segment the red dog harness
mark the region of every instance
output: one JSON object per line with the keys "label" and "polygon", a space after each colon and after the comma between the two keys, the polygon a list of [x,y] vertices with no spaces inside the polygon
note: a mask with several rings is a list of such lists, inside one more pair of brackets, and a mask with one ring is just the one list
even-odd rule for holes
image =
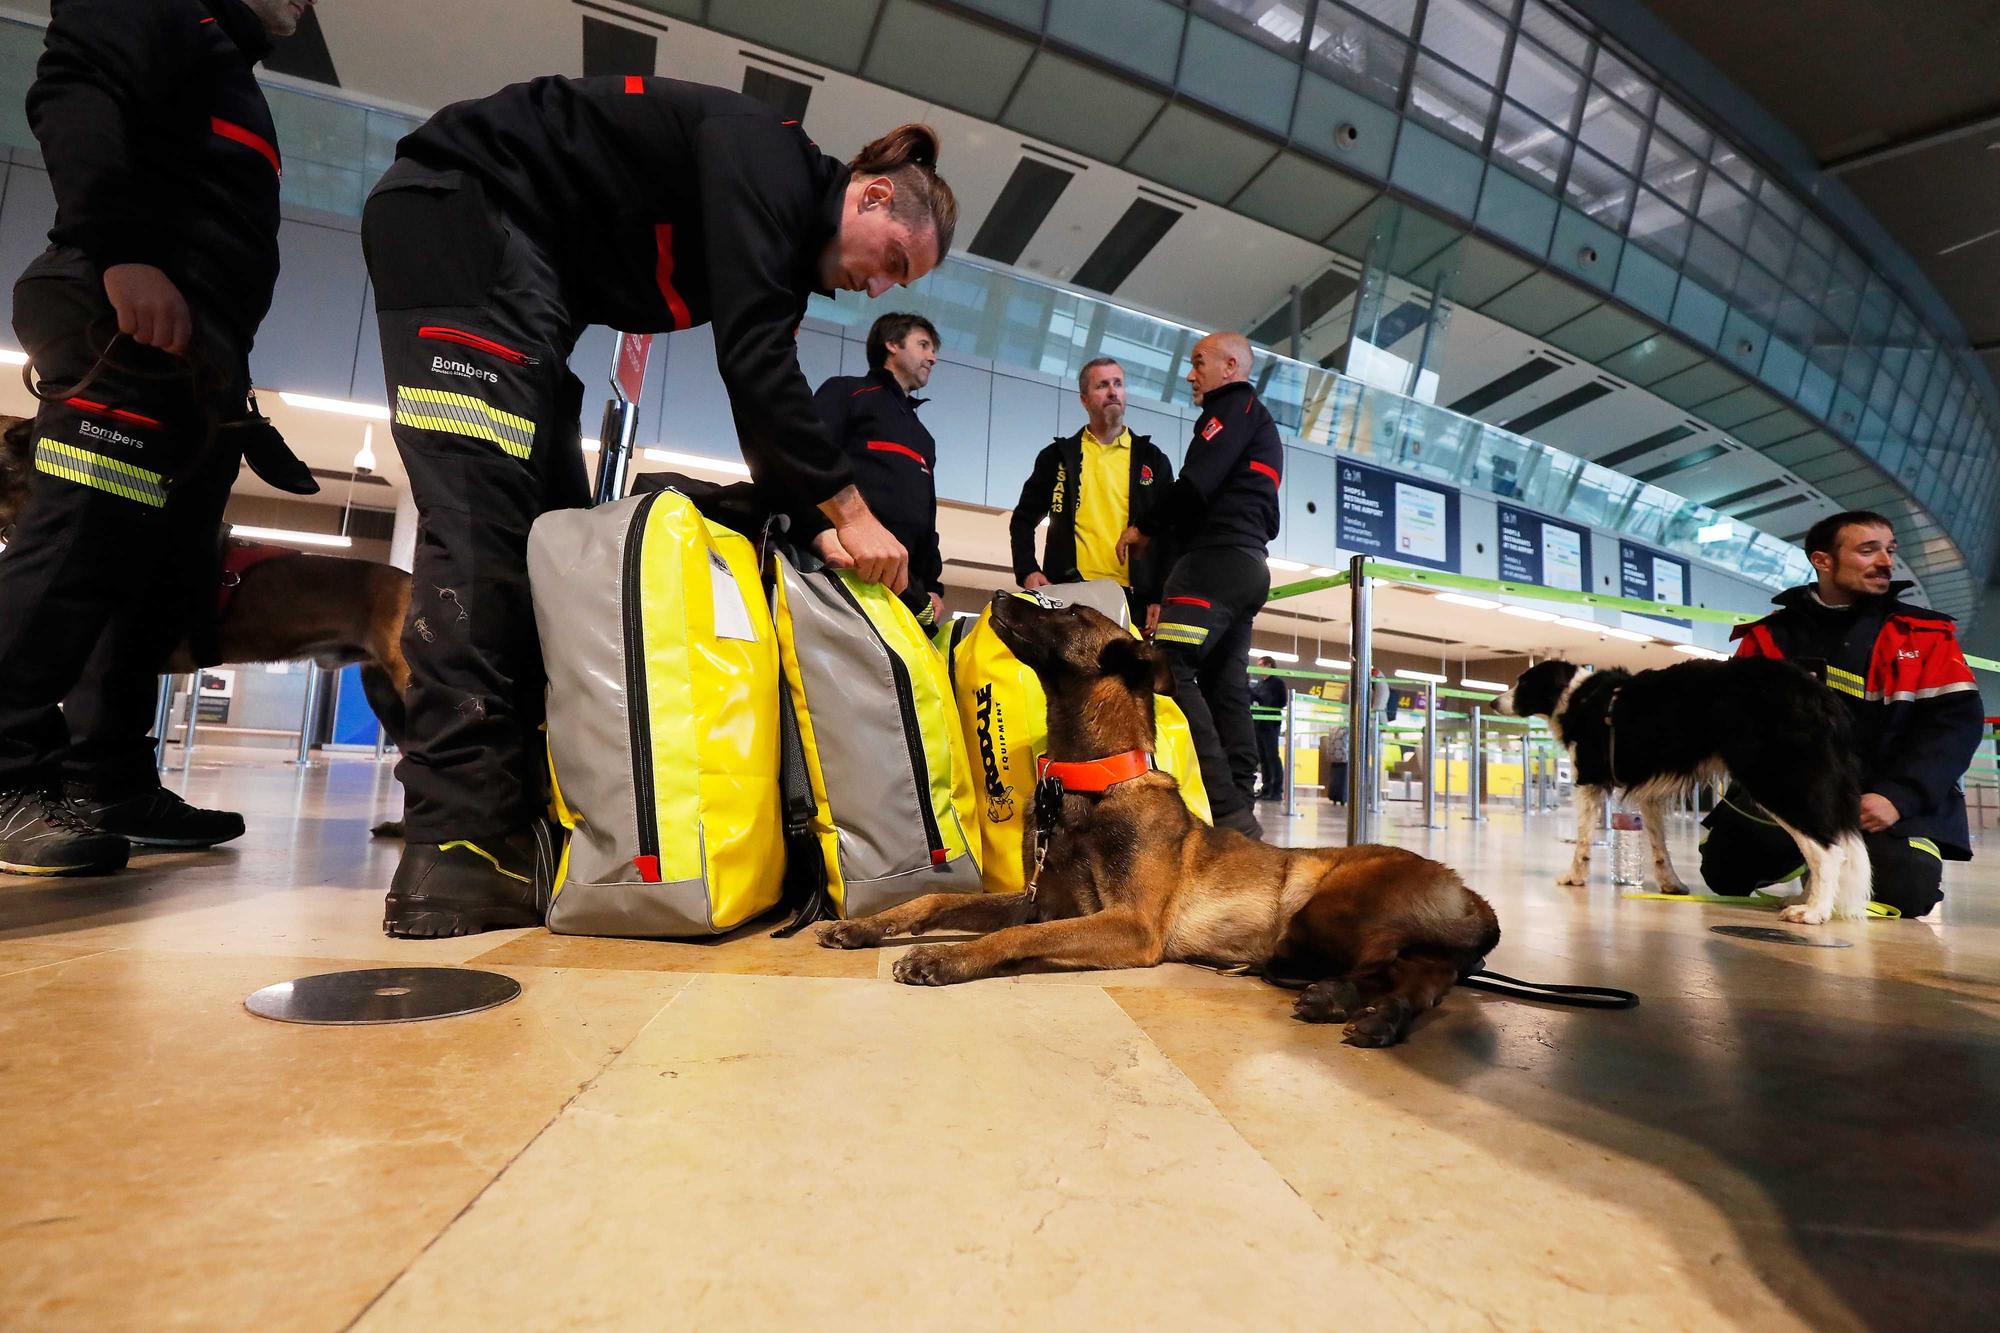
{"label": "red dog harness", "polygon": [[244,575],[259,564],[274,558],[297,553],[288,548],[262,544],[231,538],[224,543],[221,574],[218,587],[216,615],[218,620],[226,616],[230,602]]}

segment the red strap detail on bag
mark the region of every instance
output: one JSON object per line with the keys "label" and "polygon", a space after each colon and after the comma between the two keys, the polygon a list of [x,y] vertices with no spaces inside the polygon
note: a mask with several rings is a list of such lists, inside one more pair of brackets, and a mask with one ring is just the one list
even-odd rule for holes
{"label": "red strap detail on bag", "polygon": [[222,137],[249,147],[260,153],[269,163],[275,173],[282,175],[282,165],[275,145],[249,129],[217,117],[211,117],[211,128],[214,133]]}
{"label": "red strap detail on bag", "polygon": [[1188,605],[1208,609],[1212,608],[1212,602],[1206,599],[1190,596],[1172,596],[1165,599],[1166,603],[1170,605]]}
{"label": "red strap detail on bag", "polygon": [[124,409],[115,409],[101,403],[76,397],[65,399],[65,404],[87,413],[104,416],[123,422],[155,430],[164,429],[163,423],[151,417]]}
{"label": "red strap detail on bag", "polygon": [[1275,486],[1281,486],[1281,477],[1277,470],[1269,465],[1258,461],[1251,461],[1248,466],[1251,470],[1269,477]]}
{"label": "red strap detail on bag", "polygon": [[661,874],[658,856],[637,856],[633,858],[633,863],[642,881],[649,884],[661,883]]}
{"label": "red strap detail on bag", "polygon": [[945,866],[948,862],[948,852],[941,848],[932,850],[930,854],[931,863],[935,866]]}
{"label": "red strap detail on bag", "polygon": [[624,92],[629,95],[634,94],[642,94],[645,90],[645,83],[642,76],[628,75],[624,81]]}
{"label": "red strap detail on bag", "polygon": [[900,454],[913,460],[928,473],[929,465],[919,452],[906,446],[888,441],[871,440],[866,443],[869,451]]}
{"label": "red strap detail on bag", "polygon": [[1145,751],[1137,749],[1095,760],[1058,762],[1042,757],[1037,759],[1037,778],[1055,778],[1066,790],[1087,793],[1100,793],[1120,783],[1139,777],[1150,771],[1150,762]]}
{"label": "red strap detail on bag", "polygon": [[656,283],[669,309],[676,331],[692,326],[691,314],[685,302],[673,284],[674,259],[672,249],[673,227],[669,224],[656,224]]}

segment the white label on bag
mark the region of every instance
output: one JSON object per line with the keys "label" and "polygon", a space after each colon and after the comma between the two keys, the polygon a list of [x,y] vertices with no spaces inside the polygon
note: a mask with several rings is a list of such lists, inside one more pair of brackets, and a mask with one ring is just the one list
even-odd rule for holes
{"label": "white label on bag", "polygon": [[710,550],[708,554],[711,577],[713,613],[713,634],[715,638],[755,641],[756,637],[740,587],[728,562],[717,552]]}

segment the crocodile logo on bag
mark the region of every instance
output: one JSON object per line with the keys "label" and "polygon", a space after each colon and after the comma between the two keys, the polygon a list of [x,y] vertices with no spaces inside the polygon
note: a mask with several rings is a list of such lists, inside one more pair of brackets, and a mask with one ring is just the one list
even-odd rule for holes
{"label": "crocodile logo on bag", "polygon": [[1000,765],[1005,749],[1004,724],[999,725],[997,742],[992,685],[984,685],[975,690],[977,736],[986,792],[988,818],[997,824],[1011,820],[1014,814],[1013,790],[1002,778]]}

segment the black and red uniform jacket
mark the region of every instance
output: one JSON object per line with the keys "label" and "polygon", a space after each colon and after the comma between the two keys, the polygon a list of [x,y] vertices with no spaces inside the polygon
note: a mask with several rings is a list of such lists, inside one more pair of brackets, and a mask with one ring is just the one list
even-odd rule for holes
{"label": "black and red uniform jacket", "polygon": [[127,262],[152,265],[167,273],[188,300],[197,320],[220,320],[245,349],[270,306],[279,267],[279,155],[272,118],[252,68],[270,49],[263,25],[241,0],[53,0],[44,51],[26,101],[27,117],[43,153],[57,206],[50,241],[82,251],[100,270]]}
{"label": "black and red uniform jacket", "polygon": [[[862,376],[835,376],[821,385],[813,401],[832,438],[845,450],[863,499],[884,527],[905,547],[909,555],[909,601],[927,603],[931,591],[942,595],[942,561],[936,522],[935,442],[915,411],[927,400],[907,394],[893,374],[883,368]],[[798,515],[795,531],[806,540],[830,526],[817,511]]]}
{"label": "black and red uniform jacket", "polygon": [[728,392],[744,458],[775,509],[821,504],[855,480],[846,458],[819,419],[797,357],[796,332],[811,293],[822,290],[818,264],[824,247],[838,234],[849,170],[762,103],[726,89],[637,75],[583,78],[543,77],[445,108],[399,143],[397,156],[475,177],[498,212],[537,241],[558,272],[571,317],[633,333],[668,332],[711,323],[718,369]]}
{"label": "black and red uniform jacket", "polygon": [[1824,607],[1810,585],[1787,589],[1772,600],[1782,609],[1733,630],[1739,657],[1787,658],[1820,676],[1848,705],[1863,791],[1877,793],[1893,803],[1902,817],[1891,832],[1899,836],[1931,839],[1947,859],[1971,860],[1967,814],[1960,782],[1984,734],[1984,710],[1973,674],[1963,656],[1950,615],[1900,601],[1899,594],[1913,584],[1897,581],[1884,596],[1864,599],[1851,610]]}
{"label": "black and red uniform jacket", "polygon": [[1180,476],[1157,505],[1136,520],[1136,526],[1149,537],[1169,537],[1176,552],[1183,555],[1204,548],[1230,547],[1263,551],[1280,530],[1279,494],[1285,453],[1275,421],[1248,382],[1227,383],[1207,393]]}

